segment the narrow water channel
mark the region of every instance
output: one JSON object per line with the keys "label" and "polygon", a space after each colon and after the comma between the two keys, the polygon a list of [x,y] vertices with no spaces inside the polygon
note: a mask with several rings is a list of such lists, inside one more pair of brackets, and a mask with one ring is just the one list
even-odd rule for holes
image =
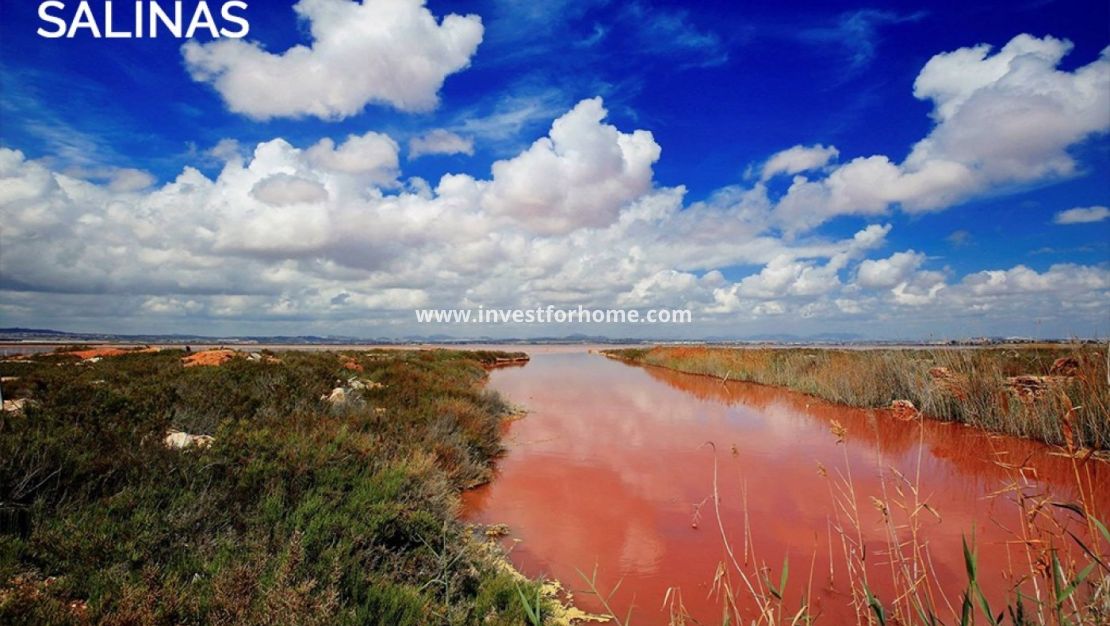
{"label": "narrow water channel", "polygon": [[[931,510],[919,509],[920,536],[932,565],[934,581],[954,603],[966,583],[961,541],[974,530],[985,592],[999,599],[1011,583],[1008,572],[1028,570],[1025,550],[1016,543],[1021,514],[1013,487],[1026,494],[1049,494],[1054,502],[1074,501],[1076,480],[1071,461],[1034,442],[990,435],[968,427],[930,421],[898,421],[886,412],[845,408],[782,389],[633,366],[585,353],[533,353],[529,365],[493,371],[489,386],[530,412],[506,427],[507,454],[499,461],[493,482],[464,494],[463,517],[480,523],[506,523],[512,532],[504,541],[513,563],[527,575],[555,577],[577,591],[585,587],[577,571],[596,571],[604,590],[622,581],[612,603],[620,614],[634,606],[634,624],[666,624],[665,598],[669,588],[678,588],[688,613],[705,623],[719,623],[722,604],[712,588],[717,566],[728,558],[713,506],[714,467],[717,463],[721,520],[738,561],[767,565],[776,584],[785,558],[791,563],[786,605],[795,607],[808,589],[821,623],[855,622],[856,610],[851,606],[842,538],[833,527],[846,521],[834,504],[850,473],[872,587],[879,595],[892,596],[888,536],[880,502],[901,522],[898,503],[912,500],[908,485],[915,483]],[[1106,464],[1091,462],[1089,479],[1098,487],[1110,486]],[[1110,512],[1110,489],[1102,488],[1096,497],[1100,510]],[[600,608],[588,594],[576,593],[576,603],[587,610]],[[908,477],[900,497],[894,488],[899,481],[894,469]],[[839,443],[834,421],[847,432]]]}

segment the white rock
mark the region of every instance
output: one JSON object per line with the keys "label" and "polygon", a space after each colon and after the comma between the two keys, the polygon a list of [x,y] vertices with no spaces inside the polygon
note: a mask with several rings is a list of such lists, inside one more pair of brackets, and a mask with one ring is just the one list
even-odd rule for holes
{"label": "white rock", "polygon": [[194,435],[179,431],[171,431],[167,432],[164,442],[165,446],[172,449],[183,449],[191,447],[204,448],[208,447],[215,439],[208,435]]}

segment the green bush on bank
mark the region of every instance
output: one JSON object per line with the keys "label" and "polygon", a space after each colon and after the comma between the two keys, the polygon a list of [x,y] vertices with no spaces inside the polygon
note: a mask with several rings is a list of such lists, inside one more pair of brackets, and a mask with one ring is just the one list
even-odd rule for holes
{"label": "green bush on bank", "polygon": [[[181,367],[181,350],[108,357],[99,362],[77,364],[72,357],[49,355],[26,362],[0,364],[0,373],[20,378],[5,384],[5,395],[31,398],[21,413],[4,413],[0,425],[0,505],[12,521],[0,533],[0,622],[16,624],[111,623],[348,624],[520,624],[525,619],[515,591],[519,581],[496,565],[455,516],[459,490],[488,479],[490,462],[500,450],[498,425],[508,410],[501,398],[480,388],[486,365],[508,355],[496,353],[382,351],[335,353],[288,352],[276,364],[238,358],[218,367]],[[168,449],[162,440],[169,429],[215,437],[208,448]],[[342,407],[320,400],[352,377],[378,384],[354,392]],[[364,370],[360,373],[343,367],[351,359]]]}

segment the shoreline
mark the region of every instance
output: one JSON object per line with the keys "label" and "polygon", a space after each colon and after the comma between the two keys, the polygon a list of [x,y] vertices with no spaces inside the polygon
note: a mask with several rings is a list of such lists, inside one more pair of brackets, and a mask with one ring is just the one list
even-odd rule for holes
{"label": "shoreline", "polygon": [[[822,350],[813,348],[771,349],[770,362],[761,361],[744,369],[719,371],[722,362],[738,357],[747,358],[759,352],[727,347],[662,347],[601,350],[603,356],[631,365],[653,367],[725,381],[735,381],[787,389],[838,405],[887,412],[891,418],[908,419],[919,417],[936,421],[959,423],[988,432],[1038,441],[1050,446],[1063,447],[1071,455],[1087,455],[1106,462],[1110,438],[1100,431],[1106,427],[1108,385],[1100,385],[1107,372],[1097,370],[1106,363],[1099,346],[1056,344],[1035,347],[1025,346],[1026,351],[1050,351],[1048,355],[1022,355],[1015,347],[995,347],[1032,360],[1036,356],[1052,364],[1045,372],[1006,376],[973,368],[966,373],[957,368],[962,350],[955,347],[940,350],[924,347],[889,350],[907,365],[907,371],[892,371],[894,363],[864,363],[869,359],[886,359],[891,355],[874,352],[868,355],[852,350]],[[903,393],[881,398],[871,387],[876,381],[870,380],[843,385],[842,381],[855,381],[864,374],[913,379],[911,384],[899,379]],[[860,363],[860,371],[832,368],[837,380],[832,382],[820,379],[822,364],[816,362],[814,350],[829,360],[846,354]],[[1065,376],[1053,376],[1053,371],[1063,359],[1075,359],[1076,367],[1085,368]],[[921,367],[928,357],[942,356],[952,362],[945,366]],[[976,359],[989,361],[991,352],[985,347],[965,350]],[[788,361],[794,357],[812,359],[799,365]],[[1081,410],[1087,412],[1079,415],[1087,420],[1079,423],[1075,415]],[[868,385],[866,389],[853,389],[851,385]],[[911,367],[922,371],[908,372]]]}

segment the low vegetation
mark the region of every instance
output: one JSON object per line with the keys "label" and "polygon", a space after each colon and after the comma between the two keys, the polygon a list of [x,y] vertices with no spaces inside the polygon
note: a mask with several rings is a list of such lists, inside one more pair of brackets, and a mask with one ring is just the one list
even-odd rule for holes
{"label": "low vegetation", "polygon": [[722,347],[662,347],[605,351],[608,356],[636,363],[726,379],[786,387],[845,405],[876,408],[890,407],[895,401],[907,401],[928,417],[964,423],[989,430],[1081,449],[1104,450],[1110,447],[1110,382],[1107,378],[1107,348],[1093,345],[1058,345],[1048,346],[982,348],[898,349],[730,348]]}
{"label": "low vegetation", "polygon": [[235,357],[214,365],[184,368],[181,350],[76,357],[60,353],[0,363],[6,400],[22,400],[0,414],[0,622],[7,624],[520,624],[545,606],[525,607],[519,598],[537,596],[538,584],[515,576],[456,517],[459,490],[489,479],[491,460],[500,452],[499,426],[509,409],[497,395],[482,390],[485,368],[513,355],[446,351],[292,352]]}

